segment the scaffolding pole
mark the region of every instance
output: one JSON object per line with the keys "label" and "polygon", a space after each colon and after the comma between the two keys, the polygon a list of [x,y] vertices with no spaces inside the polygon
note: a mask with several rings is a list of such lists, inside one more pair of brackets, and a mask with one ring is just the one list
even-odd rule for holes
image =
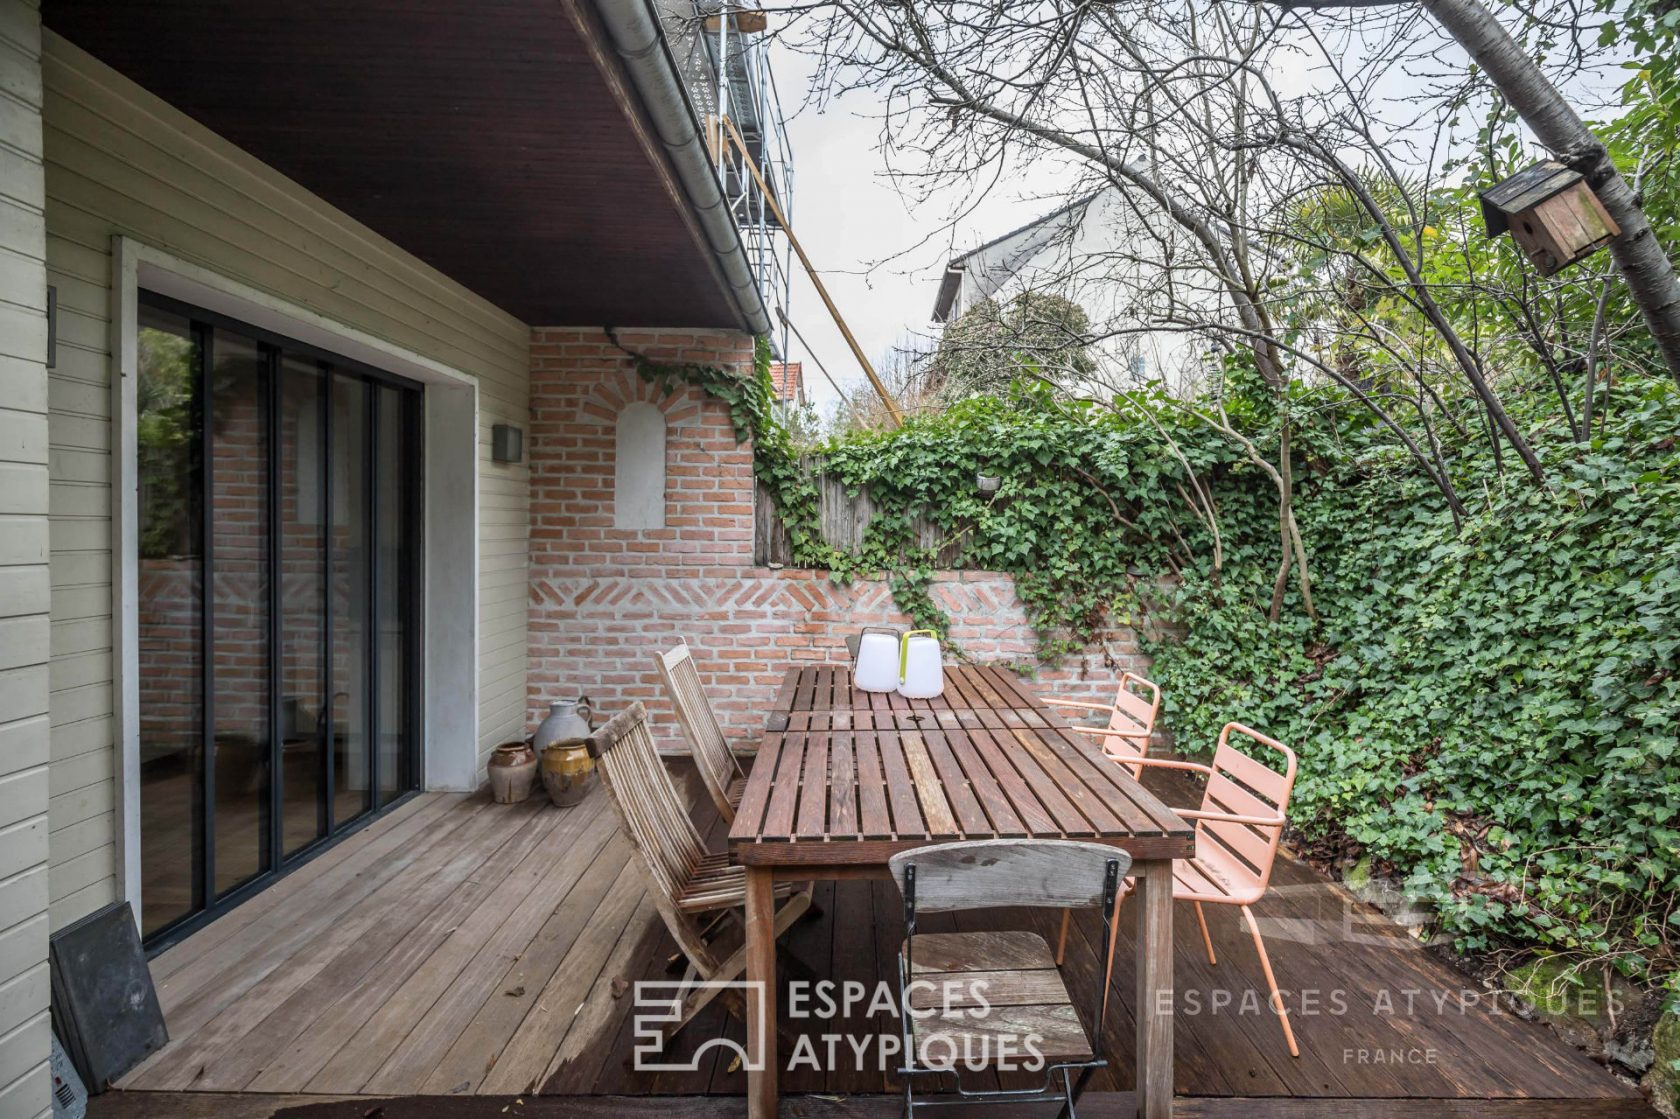
{"label": "scaffolding pole", "polygon": [[891,416],[895,427],[903,423],[903,415],[858,343],[798,240],[733,122],[728,116],[720,113],[720,119],[731,140],[758,186],[766,204],[782,229],[822,300],[874,389]]}

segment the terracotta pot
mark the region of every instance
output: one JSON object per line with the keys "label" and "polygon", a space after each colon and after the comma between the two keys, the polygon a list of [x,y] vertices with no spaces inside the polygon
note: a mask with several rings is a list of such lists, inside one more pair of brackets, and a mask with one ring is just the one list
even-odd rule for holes
{"label": "terracotta pot", "polygon": [[594,771],[594,762],[582,740],[553,744],[543,751],[541,768],[543,783],[553,803],[560,807],[570,807],[580,802],[588,792]]}
{"label": "terracotta pot", "polygon": [[522,742],[513,742],[497,747],[488,764],[488,775],[493,798],[498,803],[518,803],[528,798],[534,786],[538,767],[536,756],[530,746]]}

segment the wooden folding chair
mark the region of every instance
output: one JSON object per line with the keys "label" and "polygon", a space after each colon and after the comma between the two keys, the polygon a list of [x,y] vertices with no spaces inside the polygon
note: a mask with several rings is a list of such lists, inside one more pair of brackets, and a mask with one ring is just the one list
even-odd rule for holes
{"label": "wooden folding chair", "polygon": [[686,642],[680,642],[673,648],[654,657],[692,755],[708,793],[726,822],[733,823],[746,782],[744,772],[730,747],[705,694],[695,665]]}
{"label": "wooden folding chair", "polygon": [[[1198,772],[1207,778],[1200,809],[1174,809],[1179,816],[1196,822],[1197,846],[1194,858],[1174,861],[1174,899],[1193,902],[1210,965],[1218,964],[1203,911],[1204,903],[1239,907],[1250,932],[1271,994],[1269,998],[1282,1027],[1292,1057],[1300,1054],[1251,905],[1264,897],[1283,830],[1297,767],[1296,755],[1279,741],[1232,721],[1222,728],[1211,765],[1166,759],[1140,759],[1138,765]],[[1282,762],[1281,773],[1232,744],[1233,734],[1268,749],[1273,760]]]}
{"label": "wooden folding chair", "polygon": [[1128,671],[1122,674],[1114,704],[1103,704],[1055,696],[1045,697],[1044,702],[1049,706],[1108,713],[1107,726],[1097,727],[1075,724],[1075,728],[1098,739],[1108,756],[1128,767],[1135,779],[1141,775],[1141,767],[1131,763],[1147,755],[1161,701],[1160,688],[1151,681]]}
{"label": "wooden folding chair", "polygon": [[[697,916],[745,907],[746,868],[734,863],[727,852],[708,852],[652,740],[644,707],[638,701],[597,729],[588,740],[589,752],[596,760],[610,802],[622,828],[638,852],[644,877],[655,906],[689,964],[676,997],[681,1000],[679,1015],[661,1028],[667,1040],[720,993],[715,985],[692,987],[699,981],[725,982],[740,977],[745,969],[745,946],[720,962],[705,938]],[[795,892],[792,883],[778,886],[778,896],[791,898],[775,913],[774,930],[777,937],[810,908],[810,891]]]}
{"label": "wooden folding chair", "polygon": [[[1043,937],[1027,931],[918,933],[918,915],[998,907],[1095,907],[1101,911],[1106,933],[1117,909],[1120,884],[1131,864],[1130,854],[1118,848],[1076,841],[1005,839],[930,845],[895,854],[888,864],[903,896],[906,933],[899,956],[899,983],[905,1119],[913,1119],[916,1107],[975,1102],[1019,1104],[1059,1101],[1069,1119],[1092,1072],[1107,1065],[1099,1050],[1108,1003],[1108,983],[1094,993],[1089,1023],[1082,1020]],[[1009,1067],[1045,1073],[1041,1089],[965,1090],[957,1068]],[[915,1097],[916,1080],[931,1075],[953,1077],[958,1094],[919,1102]],[[1114,939],[1105,935],[1102,974],[1109,972]],[[1027,1063],[1021,1044],[1032,1038],[1039,1056]]]}

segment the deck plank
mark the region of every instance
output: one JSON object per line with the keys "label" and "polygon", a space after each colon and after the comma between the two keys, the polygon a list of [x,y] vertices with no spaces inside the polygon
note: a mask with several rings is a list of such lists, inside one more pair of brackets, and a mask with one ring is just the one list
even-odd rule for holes
{"label": "deck plank", "polygon": [[575,838],[567,830],[556,827],[541,843],[515,866],[486,861],[477,873],[494,879],[495,886],[356,1033],[351,1043],[340,1049],[307,1084],[308,1091],[361,1093],[426,1012],[443,994],[554,863],[562,857]]}
{"label": "deck plank", "polygon": [[[552,1092],[649,1096],[650,1105],[746,1089],[729,1051],[713,1046],[693,1073],[639,1074],[627,1063],[633,1039],[625,981],[674,978],[665,967],[674,947],[647,899],[639,866],[614,830],[603,795],[563,812],[535,802],[511,808],[447,796],[404,807],[388,825],[347,840],[343,853],[285,879],[283,900],[228,928],[211,924],[203,949],[190,938],[153,962],[192,989],[203,1008],[157,1059],[196,1100],[242,1099],[204,1089],[241,1080],[246,1093],[367,1091],[514,1096],[542,1085]],[[1351,1010],[1295,1017],[1304,1057],[1292,1061],[1269,1009],[1250,940],[1234,911],[1208,909],[1219,965],[1207,965],[1194,920],[1177,921],[1177,1088],[1181,1114],[1278,1116],[1435,1114],[1474,1119],[1588,1119],[1649,1114],[1631,1091],[1544,1028],[1482,1005],[1436,1011],[1428,998],[1373,1014],[1376,992],[1474,991],[1474,985],[1307,867],[1282,855],[1273,878],[1277,889],[1255,908],[1292,1008],[1305,987],[1344,992]],[[827,886],[821,910],[786,938],[787,956],[820,978],[890,981],[901,926],[898,894],[888,881],[852,881]],[[1104,1049],[1111,1062],[1093,1088],[1123,1092],[1133,1087],[1131,1009],[1133,900],[1124,907]],[[1076,1001],[1095,984],[1100,923],[1087,914],[1074,921],[1065,976]],[[894,1091],[897,1078],[876,1068],[841,1067],[791,1081],[810,1091],[849,1094]],[[744,1037],[740,1021],[715,1003],[680,1036],[672,1053],[694,1053],[708,1040]],[[1005,911],[963,921],[963,927],[1027,927],[1053,939],[1059,913]],[[684,777],[702,834],[717,849],[725,831],[689,773]],[[859,827],[892,810],[884,784],[876,794],[865,782],[857,808]],[[1208,1010],[1216,989],[1254,998],[1256,1011]],[[822,1030],[894,1030],[889,1020],[821,1023]],[[1006,750],[1003,731],[974,736],[975,749]],[[196,957],[215,964],[209,982],[181,961]],[[1218,1098],[1244,1102],[1246,1110],[1197,1110]],[[214,982],[238,987],[226,1000],[209,1001]],[[243,976],[233,964],[242,957],[262,974]],[[1168,804],[1185,799],[1158,787]]]}
{"label": "deck plank", "polygon": [[[1174,1110],[1177,1119],[1656,1119],[1657,1113],[1641,1099],[1477,1100],[1359,1100],[1230,1097],[1177,1099]],[[408,1119],[500,1119],[502,1106],[531,1119],[739,1119],[741,1103],[737,1095],[642,1096],[602,1095],[584,1097],[478,1100],[453,1097],[406,1097],[381,1100],[378,1105],[383,1115]],[[354,1119],[371,1113],[369,1100],[297,1095],[112,1091],[91,1100],[89,1119]],[[901,1119],[902,1096],[876,1094],[845,1097],[815,1096],[798,1100],[796,1114],[804,1119]],[[1137,1109],[1133,1093],[1092,1090],[1081,1099],[1079,1113],[1089,1119],[1132,1119]]]}
{"label": "deck plank", "polygon": [[339,842],[306,863],[308,875],[290,874],[191,936],[158,954],[150,962],[155,984],[162,985],[183,969],[198,967],[212,949],[295,900],[303,890],[318,894],[328,872],[346,879],[413,838],[447,811],[452,811],[471,798],[470,794],[420,793],[410,801],[375,819],[349,841]]}
{"label": "deck plank", "polygon": [[[421,1093],[458,1093],[476,1090],[533,1007],[630,857],[630,845],[615,833],[608,842],[593,850],[587,863],[578,861],[576,885],[565,892],[562,902],[551,911],[534,938],[512,956],[499,976],[480,988],[479,1006],[463,1028],[442,1030],[441,1041],[448,1041],[448,1049],[438,1058],[420,1086]],[[581,855],[595,846],[587,841],[576,850]]]}
{"label": "deck plank", "polygon": [[[156,984],[160,1004],[173,1031],[194,1031],[267,974],[267,966],[277,966],[321,930],[362,903],[369,895],[411,866],[426,866],[421,857],[446,849],[452,838],[488,805],[488,797],[464,797],[448,807],[446,813],[371,861],[346,860],[319,876],[304,868],[313,886],[277,911],[284,920],[256,920],[241,933],[218,944],[207,938],[208,949],[201,951],[195,935],[171,950],[193,959]],[[239,906],[229,916],[239,915],[247,907]],[[361,837],[353,837],[339,846],[348,846]],[[257,904],[265,895],[259,895],[246,904]],[[284,887],[297,873],[275,886]],[[214,931],[219,920],[203,931]]]}
{"label": "deck plank", "polygon": [[[353,919],[340,922],[310,946],[308,958],[278,970],[222,1014],[228,1023],[220,1032],[220,1042],[201,1078],[201,1086],[209,1090],[242,1088],[263,1072],[272,1057],[306,1032],[346,988],[355,987],[385,954],[445,906],[457,922],[470,911],[489,885],[480,886],[473,876],[485,859],[470,843],[441,869],[413,888],[402,882],[376,905],[361,907]],[[534,812],[518,831],[491,828],[491,837],[507,836],[491,858],[517,860],[536,847],[555,825]],[[208,1028],[198,1032],[201,1037],[219,1032]]]}
{"label": "deck plank", "polygon": [[638,937],[641,930],[632,923],[642,912],[646,894],[642,870],[628,857],[598,908],[594,912],[517,1031],[480,1084],[480,1091],[489,1094],[529,1093],[541,1085],[559,1048],[566,1040],[616,944]]}
{"label": "deck plank", "polygon": [[364,1024],[416,975],[420,968],[460,927],[494,883],[487,882],[474,889],[461,891],[447,904],[436,909],[379,962],[359,984],[344,991],[337,1001],[246,1087],[250,1090],[269,1091],[275,1090],[300,1091],[332,1059],[362,1036]]}
{"label": "deck plank", "polygon": [[[439,881],[447,886],[451,873],[468,873],[483,857],[480,847],[498,848],[510,830],[475,807],[465,806],[439,821],[430,843],[416,842],[403,857],[395,856],[361,873],[314,908],[301,903],[271,928],[252,926],[249,936],[227,941],[210,953],[220,966],[206,962],[201,970],[221,978],[217,985],[200,981],[189,996],[164,1011],[173,1041],[124,1080],[125,1086],[153,1089],[238,1087],[217,1076],[204,1083],[223,1051],[239,1043],[246,1032],[313,979],[335,953],[362,931],[376,927],[381,915],[400,899]],[[519,825],[541,825],[540,817],[521,812]]]}
{"label": "deck plank", "polygon": [[367,1084],[363,1090],[376,1093],[402,1090],[427,1077],[486,1002],[501,996],[497,981],[518,961],[614,830],[598,816],[580,836],[547,843],[497,891],[516,901],[507,916],[415,1024],[378,1073]]}

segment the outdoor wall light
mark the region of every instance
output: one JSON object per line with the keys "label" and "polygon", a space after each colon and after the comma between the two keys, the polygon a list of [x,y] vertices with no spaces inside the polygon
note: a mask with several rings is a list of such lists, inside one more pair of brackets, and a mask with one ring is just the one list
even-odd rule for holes
{"label": "outdoor wall light", "polygon": [[523,457],[523,432],[521,428],[508,424],[495,424],[492,429],[492,457],[494,462],[514,464],[521,462]]}

